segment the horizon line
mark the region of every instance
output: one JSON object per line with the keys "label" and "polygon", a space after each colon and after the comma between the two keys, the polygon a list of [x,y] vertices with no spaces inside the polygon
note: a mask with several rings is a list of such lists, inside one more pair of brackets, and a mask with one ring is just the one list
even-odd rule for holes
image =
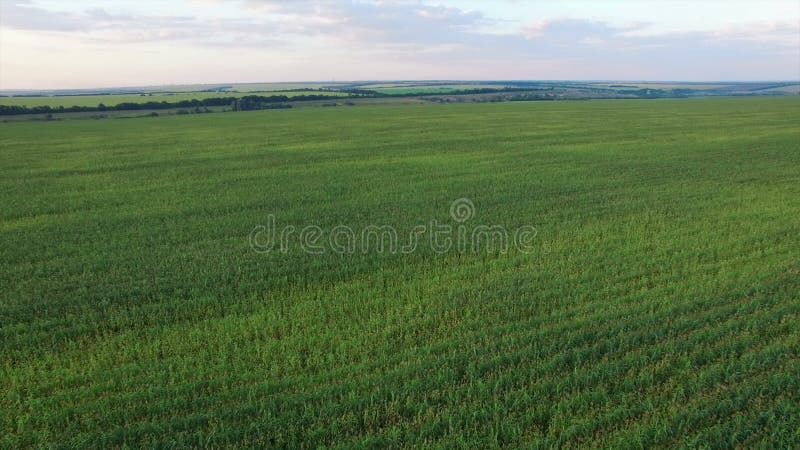
{"label": "horizon line", "polygon": [[650,84],[659,83],[696,84],[726,83],[731,84],[776,83],[800,83],[800,78],[796,79],[709,80],[680,80],[658,79],[524,79],[520,78],[498,79],[478,79],[364,79],[342,80],[301,80],[267,81],[227,82],[177,83],[172,83],[141,85],[119,85],[97,86],[81,88],[63,88],[59,87],[45,88],[0,88],[0,92],[37,92],[60,91],[88,91],[106,89],[136,89],[174,87],[207,86],[248,85],[261,84],[342,84],[365,83],[407,82],[539,82],[543,83],[558,82],[605,83],[609,82]]}

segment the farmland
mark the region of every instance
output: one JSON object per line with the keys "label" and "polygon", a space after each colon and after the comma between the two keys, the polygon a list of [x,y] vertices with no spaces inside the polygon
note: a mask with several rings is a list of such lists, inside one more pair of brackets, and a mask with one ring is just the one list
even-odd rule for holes
{"label": "farmland", "polygon": [[148,116],[284,108],[299,106],[336,106],[362,104],[402,104],[426,102],[444,103],[566,100],[589,99],[676,98],[722,96],[789,96],[798,94],[798,85],[788,82],[744,82],[724,84],[704,83],[639,83],[635,82],[595,83],[568,81],[465,81],[459,82],[437,81],[396,81],[392,82],[343,82],[326,84],[309,82],[289,83],[264,83],[205,85],[182,85],[76,90],[24,91],[16,90],[0,90],[0,115],[4,121],[127,118]]}
{"label": "farmland", "polygon": [[440,84],[418,85],[408,83],[406,84],[380,84],[364,86],[363,89],[369,89],[381,94],[397,95],[443,94],[456,92],[460,91],[465,92],[472,90],[485,89],[493,89],[497,90],[507,88],[505,84]]}
{"label": "farmland", "polygon": [[[778,97],[390,105],[279,110],[115,120],[0,123],[0,384],[0,447],[317,447],[321,446],[572,447],[735,447],[796,448],[800,443],[800,199],[800,97]],[[455,224],[449,210],[455,199],[469,199],[475,208],[466,226],[535,227],[535,239],[524,249],[440,252],[425,244],[410,252],[310,252],[294,239],[285,251],[258,252],[252,248],[252,232],[272,215],[280,226],[361,229],[389,224],[405,235],[419,223]]]}
{"label": "farmland", "polygon": [[[30,107],[44,106],[57,107],[62,106],[66,107],[75,106],[90,106],[94,107],[101,103],[110,106],[125,103],[166,102],[172,103],[186,100],[214,98],[233,98],[252,94],[248,92],[181,92],[175,93],[122,94],[90,95],[44,96],[0,97],[0,105],[16,105]],[[262,91],[258,95],[281,95],[289,97],[308,95],[341,96],[347,95],[343,92],[325,91]]]}

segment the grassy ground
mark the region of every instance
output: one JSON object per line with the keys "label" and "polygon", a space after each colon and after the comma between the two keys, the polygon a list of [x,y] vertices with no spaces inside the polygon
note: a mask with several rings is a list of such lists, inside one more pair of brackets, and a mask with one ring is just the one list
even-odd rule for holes
{"label": "grassy ground", "polygon": [[245,95],[261,95],[265,96],[282,95],[289,97],[307,95],[346,96],[343,92],[325,91],[262,91],[260,92],[204,92],[158,93],[144,95],[136,94],[90,95],[60,96],[28,97],[0,97],[0,105],[17,105],[31,107],[40,106],[63,107],[78,106],[96,106],[101,103],[110,106],[125,103],[168,102],[172,103],[186,100],[212,98],[241,97]]}
{"label": "grassy ground", "polygon": [[[786,98],[639,100],[317,108],[124,120],[0,124],[0,419],[0,447],[49,446],[421,446],[454,446],[747,447],[790,448],[800,446],[800,151],[800,99]],[[308,254],[294,238],[287,252],[256,253],[247,242],[253,229],[274,214],[279,227],[391,225],[404,232],[433,220],[452,225],[448,207],[457,198],[471,198],[476,214],[465,225],[535,226],[538,232],[527,252],[435,252],[426,244],[411,253]]]}

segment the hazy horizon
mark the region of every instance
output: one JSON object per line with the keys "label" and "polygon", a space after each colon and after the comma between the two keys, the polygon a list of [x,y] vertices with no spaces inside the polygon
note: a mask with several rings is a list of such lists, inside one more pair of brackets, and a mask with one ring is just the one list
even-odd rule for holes
{"label": "hazy horizon", "polygon": [[710,84],[719,83],[746,84],[769,83],[781,83],[800,84],[800,79],[787,79],[735,80],[666,80],[622,79],[517,79],[355,79],[351,80],[290,80],[268,81],[248,81],[244,82],[238,81],[216,82],[185,84],[187,83],[178,83],[143,85],[117,85],[91,86],[83,88],[1,88],[0,92],[21,92],[82,91],[92,91],[106,89],[138,89],[176,87],[192,87],[215,86],[267,84],[358,84],[363,83],[418,82],[423,83],[446,82],[456,83],[463,82],[525,82],[556,83],[561,82],[590,83],[631,83],[654,84],[665,83],[688,84]]}
{"label": "hazy horizon", "polygon": [[57,90],[155,86],[266,83],[419,80],[494,80],[743,82],[800,81],[800,1],[772,0],[752,4],[744,1],[611,1],[602,3],[584,1],[531,3],[510,1],[362,1],[186,0],[164,3],[152,0],[107,2],[92,0],[3,0],[0,4],[0,90]]}

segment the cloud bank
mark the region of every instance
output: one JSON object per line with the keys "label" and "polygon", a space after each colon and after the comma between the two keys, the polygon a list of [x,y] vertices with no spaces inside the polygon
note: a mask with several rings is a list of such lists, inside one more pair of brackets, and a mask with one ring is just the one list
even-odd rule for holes
{"label": "cloud bank", "polygon": [[711,30],[658,31],[657,20],[621,24],[593,17],[515,17],[512,3],[505,8],[471,9],[446,4],[415,1],[351,1],[193,0],[171,8],[143,2],[110,5],[93,2],[13,0],[2,2],[0,13],[0,88],[41,87],[88,87],[93,85],[344,79],[604,79],[709,80],[800,79],[800,27],[795,16],[721,26]]}

